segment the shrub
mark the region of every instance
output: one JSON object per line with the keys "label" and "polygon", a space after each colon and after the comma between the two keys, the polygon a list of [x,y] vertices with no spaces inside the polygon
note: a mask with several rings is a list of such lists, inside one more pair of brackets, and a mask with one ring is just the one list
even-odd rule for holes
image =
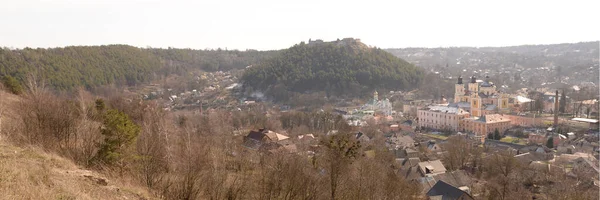
{"label": "shrub", "polygon": [[18,95],[20,95],[23,91],[22,87],[18,81],[18,80],[11,76],[7,76],[9,75],[5,76],[4,76],[2,80],[3,85],[12,93]]}

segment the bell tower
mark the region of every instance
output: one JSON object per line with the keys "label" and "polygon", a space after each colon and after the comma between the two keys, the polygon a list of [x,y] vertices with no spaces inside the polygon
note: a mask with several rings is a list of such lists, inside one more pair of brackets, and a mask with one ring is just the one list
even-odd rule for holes
{"label": "bell tower", "polygon": [[478,93],[479,92],[479,88],[477,83],[476,78],[475,76],[472,76],[469,84],[468,85],[469,92],[470,91],[474,93]]}
{"label": "bell tower", "polygon": [[458,79],[457,84],[455,84],[455,94],[454,101],[455,103],[460,102],[465,94],[465,90],[464,85],[462,80],[462,76],[459,76]]}

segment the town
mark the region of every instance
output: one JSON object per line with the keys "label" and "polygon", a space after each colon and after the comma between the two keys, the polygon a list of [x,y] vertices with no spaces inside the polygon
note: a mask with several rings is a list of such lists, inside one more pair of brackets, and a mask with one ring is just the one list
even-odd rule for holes
{"label": "town", "polygon": [[239,1],[59,1],[10,0],[2,3],[0,41],[0,199],[26,199],[189,200],[202,199],[221,200],[596,200],[600,195],[600,44],[598,40],[597,11],[599,1],[507,1],[499,2],[433,1],[340,2],[328,1]]}
{"label": "town", "polygon": [[[413,92],[391,91],[374,91],[371,98],[362,104],[358,103],[345,103],[341,106],[331,106],[319,110],[339,115],[352,129],[354,139],[358,141],[365,147],[364,156],[372,158],[378,153],[375,149],[383,147],[394,153],[398,173],[422,187],[422,194],[432,199],[449,196],[458,195],[466,199],[477,199],[481,191],[478,187],[482,187],[475,176],[476,169],[466,163],[456,164],[452,154],[456,154],[456,144],[464,151],[481,150],[481,158],[485,159],[497,154],[510,155],[517,161],[527,168],[542,173],[562,173],[581,184],[588,184],[594,187],[600,187],[600,183],[596,174],[600,173],[598,162],[600,150],[599,146],[598,99],[578,99],[563,94],[562,89],[543,87],[532,90],[524,88],[514,93],[506,93],[490,80],[489,76],[479,78],[475,76],[465,77],[460,76],[455,79],[454,96],[447,98],[443,96],[439,99],[416,99]],[[325,137],[337,134],[338,130],[328,130],[325,134],[286,128],[271,130],[264,127],[253,129],[235,129],[233,135],[239,135],[243,146],[252,152],[271,154],[296,154],[310,158],[322,149],[320,141]],[[224,100],[221,107],[236,112],[261,108],[269,118],[281,118],[295,111],[288,106],[278,106],[254,97],[241,98],[228,103]],[[191,102],[195,107],[186,108],[203,111],[200,101],[190,101],[186,99],[201,93],[195,91],[169,96],[165,109],[170,109],[177,105],[180,109],[185,107],[184,102]],[[229,80],[219,86],[220,79],[214,79],[214,83],[202,90],[203,94],[217,93],[233,95],[231,90],[240,85]],[[215,108],[206,110],[205,115],[216,112]],[[230,77],[219,73],[208,77]],[[581,173],[589,175],[585,181],[580,178]],[[577,89],[589,86],[572,86]],[[463,162],[474,162],[466,158]],[[228,94],[217,91],[230,91]],[[400,102],[402,106],[394,106]],[[224,96],[217,98],[223,100]]]}

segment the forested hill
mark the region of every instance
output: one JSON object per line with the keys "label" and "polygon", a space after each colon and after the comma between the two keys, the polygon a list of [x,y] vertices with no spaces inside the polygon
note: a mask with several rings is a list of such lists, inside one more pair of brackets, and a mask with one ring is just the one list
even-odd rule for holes
{"label": "forested hill", "polygon": [[149,52],[134,47],[121,45],[89,47],[84,46],[47,49],[32,49],[28,48],[19,50],[0,49],[0,76],[11,75],[22,81],[24,80],[27,75],[33,73],[45,79],[46,83],[58,90],[70,89],[77,86],[92,86],[103,85],[113,83],[134,85],[138,83],[147,81],[152,78],[151,75],[160,68],[160,61],[158,57]]}
{"label": "forested hill", "polygon": [[424,72],[413,65],[378,48],[369,48],[365,45],[357,41],[349,42],[343,39],[342,41],[311,43],[307,44],[301,43],[282,51],[279,55],[247,70],[241,80],[246,90],[264,92],[277,100],[283,100],[287,97],[291,96],[288,92],[303,93],[307,92],[324,91],[329,95],[344,96],[356,96],[368,93],[372,93],[374,89],[395,90],[406,90],[418,87],[422,79]]}
{"label": "forested hill", "polygon": [[14,50],[4,48],[0,49],[0,78],[4,76],[12,76],[23,83],[27,74],[36,74],[45,80],[48,85],[57,90],[69,90],[79,86],[92,87],[109,84],[126,85],[137,85],[170,74],[184,74],[192,70],[200,69],[210,71],[240,69],[258,62],[263,59],[275,54],[275,51],[229,51],[219,50],[163,49],[146,49],[123,45],[108,45],[104,46],[76,46],[61,48],[41,49],[43,48],[33,49],[29,48]]}

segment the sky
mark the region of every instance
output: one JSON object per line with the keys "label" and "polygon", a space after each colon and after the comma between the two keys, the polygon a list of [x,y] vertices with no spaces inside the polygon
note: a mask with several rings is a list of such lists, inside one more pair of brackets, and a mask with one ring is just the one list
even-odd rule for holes
{"label": "sky", "polygon": [[267,50],[283,49],[310,39],[336,40],[348,37],[359,38],[365,44],[382,48],[477,46],[509,46],[531,44],[550,44],[600,40],[600,17],[597,13],[600,6],[599,0],[570,1],[536,0],[469,1],[465,0],[426,0],[392,1],[312,0],[294,1],[268,0],[210,0],[57,0],[0,0],[0,46],[16,48],[33,47],[47,48],[80,45],[126,44],[141,47],[212,49],[220,48],[244,50],[248,49]]}

